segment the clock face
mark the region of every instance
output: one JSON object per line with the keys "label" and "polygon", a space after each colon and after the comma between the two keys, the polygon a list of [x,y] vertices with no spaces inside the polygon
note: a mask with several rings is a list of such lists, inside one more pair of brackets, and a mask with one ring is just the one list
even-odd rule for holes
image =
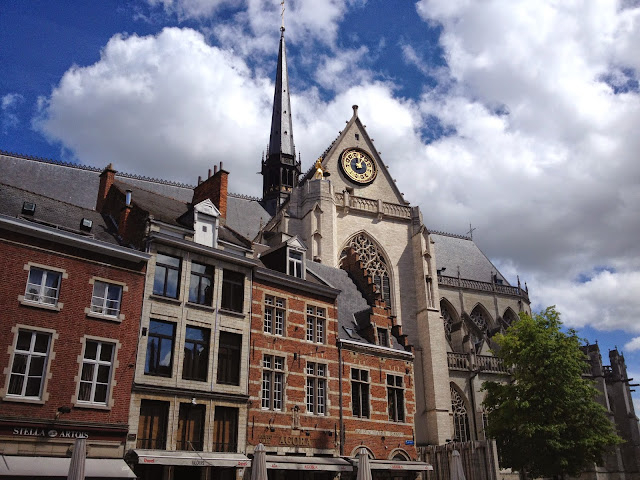
{"label": "clock face", "polygon": [[363,151],[358,149],[347,149],[341,154],[340,163],[343,173],[353,182],[361,185],[365,185],[371,183],[375,179],[377,172],[376,164],[372,157]]}

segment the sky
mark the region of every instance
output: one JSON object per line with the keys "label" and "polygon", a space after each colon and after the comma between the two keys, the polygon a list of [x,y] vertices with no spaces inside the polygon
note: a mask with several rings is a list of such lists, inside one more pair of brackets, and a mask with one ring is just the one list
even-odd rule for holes
{"label": "sky", "polygon": [[[598,339],[606,365],[610,347],[623,350],[630,376],[640,380],[640,161],[640,134],[640,2],[636,0],[484,0],[288,0],[284,9],[295,144],[305,172],[331,143],[352,114],[351,105],[359,104],[359,116],[406,199],[421,207],[428,228],[464,235],[472,225],[474,240],[513,285],[518,277],[528,285],[534,311],[556,304],[565,325],[593,344]],[[193,184],[220,160],[230,172],[230,192],[261,196],[260,159],[268,144],[281,13],[280,0],[107,0],[95,1],[4,0],[0,10],[0,150],[101,167],[111,163],[120,171]],[[640,410],[640,395],[635,393],[636,412]]]}

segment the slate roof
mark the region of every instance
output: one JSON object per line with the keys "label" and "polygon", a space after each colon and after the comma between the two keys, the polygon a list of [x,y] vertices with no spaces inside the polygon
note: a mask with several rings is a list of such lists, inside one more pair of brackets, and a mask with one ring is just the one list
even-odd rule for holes
{"label": "slate roof", "polygon": [[[119,245],[115,237],[116,231],[115,227],[108,219],[106,220],[96,211],[80,207],[5,184],[0,184],[0,213],[9,216],[24,219],[42,225],[77,234],[81,236],[91,238],[112,244]],[[22,215],[22,209],[24,201],[36,203],[36,208],[33,215]],[[84,217],[94,222],[90,232],[80,231],[80,222]]]}
{"label": "slate roof", "polygon": [[434,242],[436,263],[438,269],[447,268],[441,275],[448,276],[457,277],[459,266],[461,278],[466,279],[484,282],[492,282],[492,275],[497,275],[498,279],[502,280],[504,285],[509,285],[508,281],[504,278],[497,268],[484,254],[474,242],[470,238],[461,236],[442,233],[431,233],[431,237]]}
{"label": "slate roof", "polygon": [[[0,151],[0,182],[30,191],[35,191],[51,198],[89,209],[94,209],[99,185],[99,176],[104,168],[99,168],[19,155]],[[251,241],[257,236],[261,225],[265,225],[271,217],[261,205],[258,199],[229,193],[227,203],[227,226]],[[134,187],[185,203],[191,202],[195,186],[118,172],[115,179]]]}
{"label": "slate roof", "polygon": [[[339,338],[345,340],[350,340],[372,345],[369,341],[362,337],[357,333],[358,327],[357,321],[362,321],[366,322],[368,320],[370,307],[346,271],[341,269],[324,265],[313,261],[307,260],[306,265],[307,271],[311,273],[324,283],[341,291],[337,298],[339,334]],[[391,336],[392,348],[405,351],[404,349],[397,341],[395,337]]]}

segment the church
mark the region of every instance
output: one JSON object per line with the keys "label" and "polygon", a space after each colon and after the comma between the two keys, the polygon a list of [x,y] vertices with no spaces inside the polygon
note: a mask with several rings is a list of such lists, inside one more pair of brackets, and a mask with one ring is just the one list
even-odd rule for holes
{"label": "church", "polygon": [[[456,445],[469,460],[481,464],[482,478],[496,478],[499,472],[496,450],[484,434],[487,418],[482,406],[482,381],[508,381],[509,369],[490,353],[493,335],[507,328],[523,312],[531,314],[528,287],[509,283],[470,237],[433,230],[429,221],[435,214],[406,200],[390,174],[394,159],[381,157],[363,123],[367,108],[353,105],[344,128],[305,172],[297,159],[283,26],[281,30],[268,152],[260,163],[264,191],[260,199],[227,192],[228,172],[222,163],[194,186],[117,172],[111,165],[102,169],[1,153],[0,188],[16,197],[29,192],[96,213],[128,257],[147,261],[145,288],[134,311],[141,319],[135,342],[138,358],[111,364],[131,367],[128,429],[113,449],[131,465],[139,478],[187,478],[198,469],[198,478],[242,478],[258,443],[265,446],[273,480],[351,478],[360,447],[366,447],[373,464],[374,478],[409,478],[435,468],[437,475],[447,475],[449,446]],[[592,376],[600,378],[604,402],[616,422],[623,423],[628,440],[597,473],[638,472],[639,432],[628,385],[619,384],[626,376],[624,358],[615,353],[615,377],[591,347]],[[21,400],[8,390],[11,374],[0,381],[2,402]],[[0,424],[12,426],[16,416],[2,414]],[[13,352],[0,365],[16,364]],[[0,444],[13,438],[2,429]],[[56,228],[56,219],[48,219],[45,228]],[[0,213],[13,216],[4,201]],[[21,324],[28,323],[28,310],[23,310]],[[18,213],[26,222],[34,213]]]}

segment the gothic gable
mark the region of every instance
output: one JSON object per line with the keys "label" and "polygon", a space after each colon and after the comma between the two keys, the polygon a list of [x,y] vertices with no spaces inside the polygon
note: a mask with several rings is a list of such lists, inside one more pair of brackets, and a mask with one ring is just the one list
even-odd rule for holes
{"label": "gothic gable", "polygon": [[[340,192],[353,189],[352,195],[396,204],[407,205],[393,178],[390,174],[376,149],[373,140],[369,136],[364,126],[358,117],[358,107],[354,105],[354,114],[338,137],[332,144],[323,157],[322,164],[323,168],[330,173],[329,179],[332,183],[336,192]],[[361,172],[364,177],[354,181],[348,176],[340,165],[342,156],[352,148],[369,157],[375,165],[373,174],[362,166]],[[371,175],[375,175],[374,179],[370,179]]]}

